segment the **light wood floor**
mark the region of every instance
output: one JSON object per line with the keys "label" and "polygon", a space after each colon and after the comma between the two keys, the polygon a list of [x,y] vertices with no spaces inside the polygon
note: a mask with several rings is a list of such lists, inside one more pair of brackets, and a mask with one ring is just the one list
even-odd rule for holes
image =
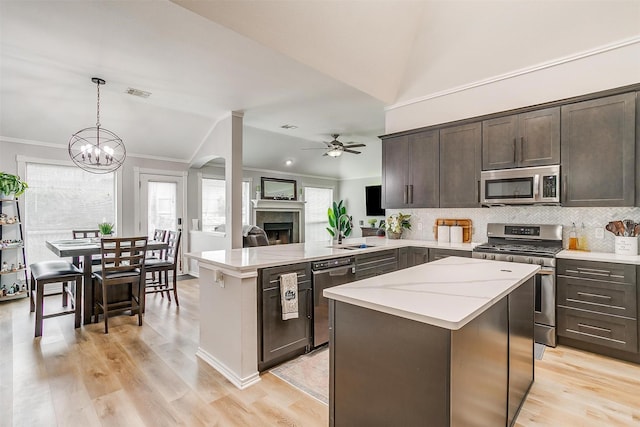
{"label": "light wood floor", "polygon": [[[148,297],[144,326],[138,328],[135,316],[117,316],[110,321],[110,333],[104,336],[102,323],[74,330],[72,315],[45,320],[43,338],[33,339],[34,316],[30,314],[27,299],[0,305],[0,426],[205,426],[328,426],[328,410],[326,406],[269,374],[262,375],[262,381],[246,390],[239,391],[213,369],[195,357],[198,339],[198,280],[179,281],[181,308],[157,295]],[[546,350],[543,360],[536,364],[536,381],[518,419],[517,426],[640,426],[640,366],[598,356],[564,347]],[[60,301],[55,297],[47,299],[49,306],[55,306]]]}

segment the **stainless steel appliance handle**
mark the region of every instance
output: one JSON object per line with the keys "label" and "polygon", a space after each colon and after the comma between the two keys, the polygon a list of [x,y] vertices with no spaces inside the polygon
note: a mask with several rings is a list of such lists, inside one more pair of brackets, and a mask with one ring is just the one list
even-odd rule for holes
{"label": "stainless steel appliance handle", "polygon": [[539,200],[540,188],[540,176],[539,174],[535,174],[533,178],[533,197],[534,201],[538,201]]}
{"label": "stainless steel appliance handle", "polygon": [[328,274],[331,276],[340,276],[345,275],[351,273],[355,273],[355,264],[348,264],[348,265],[337,267],[321,270],[315,270],[311,273],[315,276],[321,274]]}

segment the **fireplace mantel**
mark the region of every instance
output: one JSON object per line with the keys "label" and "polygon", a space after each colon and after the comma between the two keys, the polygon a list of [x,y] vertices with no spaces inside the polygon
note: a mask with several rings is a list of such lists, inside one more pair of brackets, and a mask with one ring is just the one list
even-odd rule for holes
{"label": "fireplace mantel", "polygon": [[282,200],[260,199],[252,199],[251,201],[253,204],[254,209],[261,210],[268,210],[291,211],[303,211],[306,202],[302,201]]}

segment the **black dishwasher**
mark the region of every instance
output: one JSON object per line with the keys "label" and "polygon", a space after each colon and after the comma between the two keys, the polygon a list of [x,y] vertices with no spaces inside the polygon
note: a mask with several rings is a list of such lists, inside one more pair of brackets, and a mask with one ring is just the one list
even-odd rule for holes
{"label": "black dishwasher", "polygon": [[328,342],[329,332],[329,311],[328,299],[323,296],[323,291],[326,289],[351,282],[355,280],[355,257],[347,257],[314,262],[312,263],[313,309],[313,346],[318,347]]}

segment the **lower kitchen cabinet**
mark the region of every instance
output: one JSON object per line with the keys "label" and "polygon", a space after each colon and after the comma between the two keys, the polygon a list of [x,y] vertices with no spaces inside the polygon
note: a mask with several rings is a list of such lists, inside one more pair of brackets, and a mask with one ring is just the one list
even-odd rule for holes
{"label": "lower kitchen cabinet", "polygon": [[411,267],[429,262],[429,248],[423,247],[403,247],[398,249],[398,270]]}
{"label": "lower kitchen cabinet", "polygon": [[376,276],[398,270],[398,249],[392,249],[356,255],[355,259],[356,263],[356,280],[360,280]]}
{"label": "lower kitchen cabinet", "polygon": [[560,344],[568,344],[605,355],[631,360],[639,361],[638,348],[639,335],[637,311],[638,307],[637,276],[636,265],[588,261],[559,259],[557,270],[557,332]]}
{"label": "lower kitchen cabinet", "polygon": [[459,250],[436,248],[437,249],[431,248],[429,251],[428,263],[434,261],[452,256],[462,257],[466,257],[471,258],[473,252],[469,251]]}
{"label": "lower kitchen cabinet", "polygon": [[[258,285],[258,370],[263,371],[277,364],[306,352],[311,348],[312,309],[312,288],[310,264],[305,262],[300,264],[280,266],[259,270]],[[282,308],[280,294],[280,276],[283,274],[297,272],[298,280],[298,311],[299,315],[297,319],[282,320]]]}

